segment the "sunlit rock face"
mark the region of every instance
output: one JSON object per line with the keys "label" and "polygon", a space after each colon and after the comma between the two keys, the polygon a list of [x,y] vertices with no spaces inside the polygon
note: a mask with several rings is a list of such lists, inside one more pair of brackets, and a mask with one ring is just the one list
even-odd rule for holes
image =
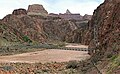
{"label": "sunlit rock face", "polygon": [[47,15],[48,13],[42,5],[36,4],[32,4],[34,5],[30,5],[29,4],[28,9],[27,13],[28,11],[28,15]]}
{"label": "sunlit rock face", "polygon": [[78,13],[72,14],[74,13],[69,12],[71,11],[67,9],[66,11],[67,12],[63,14],[61,13],[59,14],[59,18],[60,17],[66,20],[82,20],[82,16]]}
{"label": "sunlit rock face", "polygon": [[60,14],[51,13],[48,15],[55,17],[59,17],[66,20],[71,20],[82,21],[86,21],[84,20],[88,21],[91,20],[92,16],[92,15],[85,14],[84,16],[83,16],[78,13],[71,13],[70,10],[67,9],[65,13],[58,13]]}

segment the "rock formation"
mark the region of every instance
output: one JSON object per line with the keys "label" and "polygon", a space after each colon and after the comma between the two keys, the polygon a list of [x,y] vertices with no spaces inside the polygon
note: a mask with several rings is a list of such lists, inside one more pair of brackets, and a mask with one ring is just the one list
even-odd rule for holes
{"label": "rock formation", "polygon": [[88,29],[89,29],[86,33],[84,37],[84,43],[89,45],[90,50],[89,52],[91,55],[92,56],[89,62],[85,62],[83,65],[85,66],[80,69],[86,71],[85,73],[88,74],[119,74],[120,69],[119,67],[120,65],[119,60],[117,60],[120,56],[120,0],[104,0],[106,1],[99,6],[98,7],[94,12],[93,16],[90,22],[89,21],[89,25]]}
{"label": "rock formation", "polygon": [[[116,43],[118,44],[119,42],[118,43],[119,39],[120,25],[119,19],[120,20],[119,14],[120,16],[120,10],[119,12],[120,6],[119,4],[120,2],[116,0],[105,0],[105,2],[98,7],[94,12],[93,18],[91,20],[89,24],[89,29],[88,33],[90,41],[88,40],[90,43],[94,43],[95,39],[96,36],[97,38],[97,40],[95,41],[99,42],[99,46],[103,47],[101,49],[101,50],[105,50],[105,52],[108,48],[110,50],[110,48],[108,47],[110,47]],[[104,49],[104,46],[108,46],[106,47]],[[87,35],[86,37],[88,37]],[[104,11],[105,10],[107,11]]]}
{"label": "rock formation", "polygon": [[83,17],[83,20],[91,20],[92,16],[92,15],[85,14]]}
{"label": "rock formation", "polygon": [[67,8],[66,13],[62,14],[62,13],[59,14],[59,18],[60,17],[66,20],[82,20],[82,16],[78,13],[79,14],[72,14]]}
{"label": "rock formation", "polygon": [[27,15],[27,11],[24,9],[17,9],[13,11],[12,14],[15,15]]}
{"label": "rock formation", "polygon": [[[26,40],[23,38],[27,38],[28,39],[27,42],[29,41],[42,42],[46,42],[50,40],[56,40],[70,42],[79,42],[77,43],[81,42],[82,38],[81,35],[83,31],[81,26],[80,26],[81,24],[75,22],[77,21],[72,21],[63,19],[59,17],[47,16],[44,14],[48,14],[47,12],[42,5],[35,4],[33,5],[29,5],[27,12],[25,9],[17,9],[13,11],[13,13],[6,16],[1,20],[1,24],[6,26],[7,28],[8,26],[8,30],[4,31],[2,29],[2,37],[6,37],[4,38],[9,40],[7,41],[20,41],[24,42]],[[81,15],[74,14],[76,15],[72,14],[68,14],[71,16],[67,18],[69,19],[71,17],[75,16],[79,19],[80,18],[79,16]],[[10,30],[9,32],[13,33],[11,35],[11,37],[14,33],[14,36],[10,38],[7,36],[11,33],[3,33],[9,30]],[[85,26],[87,25],[82,25]],[[68,15],[67,13],[66,15]],[[75,17],[73,17],[75,18],[77,18]],[[25,16],[22,16],[23,15]]]}
{"label": "rock formation", "polygon": [[71,12],[67,9],[65,14],[71,14]]}
{"label": "rock formation", "polygon": [[48,13],[44,8],[42,5],[36,4],[32,4],[34,5],[29,5],[28,10],[28,15],[47,15]]}
{"label": "rock formation", "polygon": [[67,8],[66,13],[62,14],[62,13],[57,14],[51,13],[48,15],[55,17],[59,17],[66,20],[73,20],[82,21],[86,20],[87,21],[91,20],[92,16],[92,15],[85,14],[84,16],[83,16],[78,13],[73,13],[75,14],[71,13]]}
{"label": "rock formation", "polygon": [[55,17],[59,17],[59,14],[51,13],[49,13],[49,16]]}
{"label": "rock formation", "polygon": [[[22,9],[20,9],[13,11],[13,13],[8,15],[1,20],[0,23],[0,40],[3,40],[17,42],[19,41],[24,42],[32,42],[30,41],[37,42],[46,42],[50,40],[56,40],[70,42],[81,42],[84,44],[89,45],[89,52],[91,56],[92,57],[88,60],[79,64],[79,69],[82,74],[102,74],[100,73],[107,74],[107,73],[114,74],[119,74],[120,68],[120,61],[119,63],[120,55],[120,0],[105,0],[105,2],[103,3],[95,10],[91,20],[88,25],[85,23],[85,25],[82,23],[86,22],[87,21],[72,21],[54,17],[50,16],[43,16],[44,14],[48,14],[46,10],[44,9],[42,5],[31,5],[29,6],[27,16],[26,14],[26,10]],[[71,14],[69,15],[70,17],[64,16],[69,14],[59,14],[67,18],[73,17],[75,16]],[[77,13],[76,17],[80,19],[79,15]],[[88,18],[86,14],[84,17],[84,19]],[[25,15],[25,16],[18,17],[18,15]],[[70,13],[68,10],[67,13]]]}

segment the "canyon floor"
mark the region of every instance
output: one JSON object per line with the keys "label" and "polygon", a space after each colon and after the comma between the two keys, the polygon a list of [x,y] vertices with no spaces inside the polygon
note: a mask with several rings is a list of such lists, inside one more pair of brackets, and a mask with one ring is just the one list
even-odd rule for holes
{"label": "canyon floor", "polygon": [[[0,63],[18,63],[16,62],[23,63],[37,63],[42,62],[40,63],[55,62],[66,62],[70,61],[75,60],[79,61],[87,59],[90,57],[87,53],[89,52],[85,51],[81,51],[67,50],[52,49],[46,49],[46,50],[31,52],[30,52],[19,54],[12,55],[0,56]],[[87,46],[75,44],[70,44],[65,47],[70,47],[83,48],[87,48]]]}

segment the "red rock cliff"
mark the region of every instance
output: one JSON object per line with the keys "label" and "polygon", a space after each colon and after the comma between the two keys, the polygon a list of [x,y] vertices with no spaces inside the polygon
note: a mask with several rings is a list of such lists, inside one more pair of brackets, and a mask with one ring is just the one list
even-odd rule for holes
{"label": "red rock cliff", "polygon": [[[51,40],[56,40],[70,42],[80,42],[81,39],[80,34],[82,33],[78,32],[78,28],[75,23],[71,22],[72,21],[62,19],[58,17],[54,17],[41,15],[28,15],[26,14],[26,10],[22,9],[17,9],[13,11],[13,13],[6,16],[2,19],[2,24],[1,26],[5,24],[8,28],[11,28],[12,32],[16,35],[17,35],[18,39],[17,37],[18,40],[23,40],[25,36],[26,37],[33,41],[38,42],[45,42]],[[9,36],[4,33],[1,34],[8,38],[6,38],[6,39],[10,38],[6,36]],[[10,39],[14,39],[13,37]],[[13,41],[15,40],[10,40]],[[22,15],[24,16],[21,16]]]}
{"label": "red rock cliff", "polygon": [[27,13],[28,11],[28,15],[38,15],[36,14],[41,15],[47,15],[48,13],[42,5],[36,4],[32,4],[34,5],[29,5],[28,9]]}
{"label": "red rock cliff", "polygon": [[[89,52],[91,55],[92,56],[89,63],[88,62],[88,61],[83,64],[84,67],[81,68],[82,71],[86,73],[85,74],[115,74],[119,74],[120,70],[119,66],[119,60],[117,60],[120,56],[120,0],[104,0],[106,1],[99,6],[98,6],[96,10],[95,10],[93,15],[91,21],[89,21],[89,25],[88,29],[89,29],[84,36],[84,40],[83,43],[89,45],[89,48],[91,48]],[[92,64],[93,62],[94,64],[94,65]],[[112,61],[111,59],[112,57]],[[115,56],[117,57],[114,57]]]}
{"label": "red rock cliff", "polygon": [[90,46],[90,47],[95,46],[97,45],[95,44],[98,44],[97,47],[101,47],[100,50],[108,51],[111,50],[111,52],[114,45],[115,45],[119,46],[118,45],[120,42],[119,37],[120,39],[120,1],[118,0],[107,0],[97,8],[94,12],[94,14],[91,21],[90,21],[89,25],[88,38],[89,36],[88,42]]}

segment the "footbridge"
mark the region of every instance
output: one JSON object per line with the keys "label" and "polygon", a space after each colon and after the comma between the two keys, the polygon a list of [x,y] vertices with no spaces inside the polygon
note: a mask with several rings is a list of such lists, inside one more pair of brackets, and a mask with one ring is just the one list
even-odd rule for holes
{"label": "footbridge", "polygon": [[88,51],[88,48],[79,48],[69,47],[65,47],[63,48],[58,48],[58,50],[68,50],[81,51]]}

